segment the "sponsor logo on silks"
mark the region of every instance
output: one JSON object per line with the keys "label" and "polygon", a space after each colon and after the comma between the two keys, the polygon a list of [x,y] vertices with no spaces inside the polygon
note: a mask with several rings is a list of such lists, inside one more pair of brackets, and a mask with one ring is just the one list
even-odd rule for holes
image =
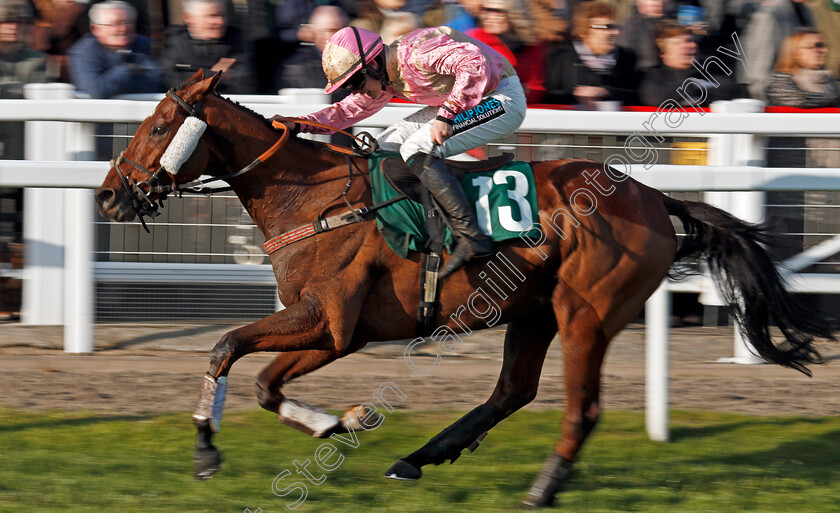
{"label": "sponsor logo on silks", "polygon": [[488,97],[475,107],[457,114],[453,120],[453,133],[457,134],[465,131],[503,115],[506,111],[502,103],[497,99],[492,97]]}

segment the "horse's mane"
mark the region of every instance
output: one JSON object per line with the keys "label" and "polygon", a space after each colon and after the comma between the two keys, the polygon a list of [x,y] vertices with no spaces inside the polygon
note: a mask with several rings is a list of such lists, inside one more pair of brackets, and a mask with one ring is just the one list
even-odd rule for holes
{"label": "horse's mane", "polygon": [[[295,135],[294,138],[296,142],[320,152],[332,155],[342,154],[333,150],[323,142],[302,138]],[[221,95],[214,91],[213,94],[227,103],[243,111],[256,117],[261,120],[273,130],[277,130],[271,125],[271,121],[260,114],[228,98]]]}
{"label": "horse's mane", "polygon": [[[231,105],[253,116],[262,121],[265,125],[271,126],[271,122],[259,113],[248,108],[241,104],[221,95],[217,91],[213,91],[211,94]],[[187,80],[173,89],[178,92],[196,83],[194,80]]]}
{"label": "horse's mane", "polygon": [[[261,121],[267,126],[275,130],[271,123],[271,121],[255,111],[233,100],[222,95],[215,91],[211,93],[216,97],[246,113],[247,113]],[[322,142],[298,137],[295,137],[296,142],[309,147],[317,151],[333,155],[337,153]],[[180,91],[196,82],[188,80],[175,88],[175,91]]]}
{"label": "horse's mane", "polygon": [[231,105],[255,117],[260,120],[265,124],[273,129],[271,126],[271,121],[255,111],[239,103],[219,94],[219,93],[213,90],[213,95],[218,98]]}

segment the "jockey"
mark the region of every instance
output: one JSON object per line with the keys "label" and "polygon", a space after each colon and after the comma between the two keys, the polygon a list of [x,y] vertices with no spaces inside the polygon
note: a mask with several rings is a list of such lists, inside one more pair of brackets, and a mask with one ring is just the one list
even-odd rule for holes
{"label": "jockey", "polygon": [[[344,129],[376,113],[395,97],[429,106],[388,127],[378,138],[381,148],[399,152],[404,160],[441,206],[454,229],[457,243],[443,275],[452,273],[472,258],[493,254],[493,242],[481,231],[461,186],[446,166],[443,159],[470,150],[511,134],[522,124],[526,109],[525,95],[515,71],[507,59],[484,43],[448,27],[425,28],[411,32],[386,47],[376,33],[354,27],[347,27],[338,31],[327,41],[322,57],[323,69],[328,81],[325,91],[331,93],[342,87],[352,92],[343,100],[301,118]],[[300,131],[315,133],[330,133],[323,129],[302,125]]]}

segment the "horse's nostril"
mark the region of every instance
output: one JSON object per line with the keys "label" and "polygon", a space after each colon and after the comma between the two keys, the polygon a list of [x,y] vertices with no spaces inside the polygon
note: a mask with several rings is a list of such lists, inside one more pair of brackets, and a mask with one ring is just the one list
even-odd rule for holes
{"label": "horse's nostril", "polygon": [[111,189],[102,189],[97,191],[95,195],[95,199],[100,206],[106,206],[114,196],[114,191]]}

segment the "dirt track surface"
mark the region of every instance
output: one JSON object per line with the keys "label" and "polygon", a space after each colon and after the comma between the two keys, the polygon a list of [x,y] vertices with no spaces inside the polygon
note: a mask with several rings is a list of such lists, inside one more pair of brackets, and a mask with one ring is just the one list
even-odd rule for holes
{"label": "dirt track surface", "polygon": [[[97,326],[95,353],[78,356],[62,352],[62,327],[34,327],[0,323],[0,406],[29,410],[58,409],[140,414],[193,410],[203,375],[208,367],[208,352],[220,336],[236,326]],[[672,408],[710,410],[758,414],[840,415],[840,343],[822,345],[827,364],[812,367],[814,378],[772,365],[741,365],[716,363],[717,358],[733,356],[732,328],[677,328],[671,330],[670,401]],[[447,409],[468,410],[484,401],[492,391],[500,369],[504,335],[503,327],[472,334],[453,355],[445,356],[434,373],[421,377],[410,370],[403,357],[405,342],[372,344],[360,352],[333,363],[286,386],[285,395],[327,409],[339,410],[368,400],[384,381],[394,383],[407,397],[398,407],[420,410]],[[604,409],[644,409],[644,327],[635,324],[621,333],[611,345],[604,371],[602,401]],[[227,409],[250,409],[255,407],[254,378],[274,355],[254,354],[237,361],[229,377]],[[528,408],[561,408],[565,402],[561,346],[555,339],[544,366],[538,397]],[[413,352],[413,361],[424,368],[432,364],[435,346]]]}

